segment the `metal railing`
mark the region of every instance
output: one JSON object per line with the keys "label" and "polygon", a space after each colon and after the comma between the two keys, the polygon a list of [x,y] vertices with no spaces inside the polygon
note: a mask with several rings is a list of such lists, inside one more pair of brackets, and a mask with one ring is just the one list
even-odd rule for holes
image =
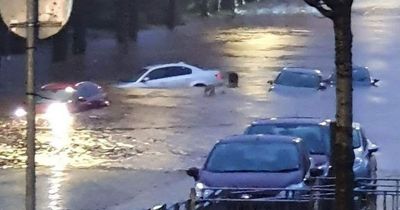
{"label": "metal railing", "polygon": [[[330,178],[317,178],[314,182],[307,187],[300,189],[274,188],[207,188],[197,192],[192,188],[189,200],[171,205],[164,205],[151,208],[149,210],[289,210],[293,209],[298,210],[333,210],[335,202],[335,190],[334,179]],[[357,179],[355,183],[356,187],[354,190],[354,201],[356,210],[400,210],[400,179]]]}

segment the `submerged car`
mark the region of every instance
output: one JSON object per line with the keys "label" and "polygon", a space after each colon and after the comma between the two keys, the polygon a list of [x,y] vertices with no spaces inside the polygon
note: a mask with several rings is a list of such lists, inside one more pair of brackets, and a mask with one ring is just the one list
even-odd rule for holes
{"label": "submerged car", "polygon": [[[101,86],[95,83],[87,81],[83,82],[75,83],[53,83],[47,84],[41,87],[39,91],[35,94],[36,98],[36,110],[37,114],[44,114],[48,111],[50,107],[55,107],[52,105],[57,104],[57,107],[64,107],[71,113],[80,112],[92,109],[96,109],[108,106],[111,104],[107,99],[107,95],[106,94]],[[20,117],[26,114],[25,107],[20,107],[15,111],[15,115]]]}
{"label": "submerged car", "polygon": [[[352,70],[353,85],[360,86],[377,86],[377,84],[379,81],[379,79],[374,79],[370,76],[370,72],[368,68],[369,67],[361,66],[354,66]],[[336,73],[332,73],[326,81],[328,83],[332,85],[335,85],[336,83]]]}
{"label": "submerged car", "polygon": [[173,88],[196,87],[214,86],[218,86],[223,84],[223,77],[221,72],[216,70],[205,70],[195,66],[181,62],[179,63],[174,63],[150,66],[144,68],[133,77],[128,80],[121,80],[120,83],[116,84],[115,87],[120,88]]}
{"label": "submerged car", "polygon": [[[308,153],[301,139],[295,137],[264,135],[237,135],[239,136],[228,137],[218,142],[209,154],[202,169],[192,168],[187,171],[187,175],[194,177],[196,194],[198,198],[206,198],[212,196],[219,196],[206,189],[231,188],[240,188],[244,189],[253,188],[264,188],[290,190],[306,190],[308,186],[305,182],[310,176],[310,161]],[[230,195],[230,198],[253,198],[274,197],[282,195],[282,191],[270,192],[254,194],[249,193],[241,194]]]}
{"label": "submerged car", "polygon": [[281,71],[275,80],[267,81],[271,86],[269,91],[280,92],[284,92],[301,89],[305,91],[313,91],[322,90],[326,89],[326,84],[323,80],[321,72],[319,70],[306,68],[290,67],[284,67]]}
{"label": "submerged car", "polygon": [[[257,120],[253,122],[247,128],[244,133],[249,135],[254,134],[286,135],[299,137],[304,141],[309,151],[314,163],[314,166],[324,170],[324,175],[327,176],[330,168],[331,144],[332,139],[331,139],[330,120],[324,120],[317,118],[301,118],[295,117],[293,118],[270,118]],[[353,168],[354,174],[356,178],[377,178],[377,162],[374,153],[378,151],[378,147],[366,138],[364,131],[359,123],[353,123],[353,149],[355,157]]]}

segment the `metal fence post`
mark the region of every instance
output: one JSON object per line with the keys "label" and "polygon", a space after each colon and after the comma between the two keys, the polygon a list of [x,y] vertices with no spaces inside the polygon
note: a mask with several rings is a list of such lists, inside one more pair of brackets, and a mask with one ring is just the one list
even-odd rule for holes
{"label": "metal fence post", "polygon": [[191,188],[190,193],[189,208],[189,210],[195,210],[196,208],[196,192],[194,188]]}

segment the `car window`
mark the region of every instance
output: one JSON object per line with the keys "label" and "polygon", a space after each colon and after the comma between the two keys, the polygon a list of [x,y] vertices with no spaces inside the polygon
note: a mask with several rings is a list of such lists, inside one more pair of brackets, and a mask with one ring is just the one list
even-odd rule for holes
{"label": "car window", "polygon": [[354,68],[353,71],[353,80],[356,81],[362,82],[363,81],[369,81],[370,79],[369,71],[367,69],[363,68],[359,67],[361,68]]}
{"label": "car window", "polygon": [[275,82],[277,84],[286,86],[299,87],[314,88],[318,88],[319,86],[321,81],[321,77],[317,75],[298,72],[294,72],[284,71],[279,74],[279,75]]}
{"label": "car window", "polygon": [[235,142],[233,143],[227,143],[217,144],[211,152],[205,167],[207,170],[215,172],[260,172],[264,171],[271,172],[277,172],[285,170],[298,170],[300,166],[300,158],[298,147],[292,143],[283,143],[249,142],[245,143],[241,142]]}
{"label": "car window", "polygon": [[362,139],[362,137],[359,129],[353,129],[352,135],[353,137],[353,148],[357,148],[361,147]]}
{"label": "car window", "polygon": [[[355,67],[354,69],[353,67],[352,77],[353,79],[351,80],[361,82],[368,81],[370,80],[370,76],[369,72],[366,68],[360,67]],[[332,82],[336,82],[336,75],[334,72],[330,77],[330,79]]]}
{"label": "car window", "polygon": [[161,69],[156,69],[150,72],[147,76],[148,76],[150,80],[153,80],[160,79],[168,77],[168,68],[159,68]]}
{"label": "car window", "polygon": [[169,68],[168,69],[168,76],[172,77],[175,76],[179,76],[188,75],[192,73],[192,70],[188,68],[184,67],[171,67]]}
{"label": "car window", "polygon": [[260,125],[254,125],[249,127],[247,134],[261,134],[282,135],[293,136],[297,137],[302,138],[307,148],[311,154],[327,154],[329,151],[329,138],[324,137],[323,132],[321,126],[317,125],[311,125],[306,124],[302,125],[296,124],[264,124]]}
{"label": "car window", "polygon": [[96,84],[85,82],[81,82],[83,83],[78,84],[76,88],[77,90],[77,95],[78,97],[82,97],[86,98],[99,94],[100,91],[99,86],[96,85]]}

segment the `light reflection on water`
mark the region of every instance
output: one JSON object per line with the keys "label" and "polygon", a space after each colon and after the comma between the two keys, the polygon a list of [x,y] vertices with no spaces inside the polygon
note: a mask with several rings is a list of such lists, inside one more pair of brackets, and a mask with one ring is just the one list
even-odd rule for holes
{"label": "light reflection on water", "polygon": [[300,28],[298,29],[289,29],[285,27],[268,27],[264,28],[258,27],[251,28],[247,27],[228,29],[220,30],[208,37],[209,40],[216,40],[222,44],[221,52],[225,57],[226,62],[231,66],[235,66],[235,63],[240,62],[240,69],[233,69],[240,74],[240,83],[247,85],[240,85],[240,91],[245,95],[250,96],[254,99],[263,101],[266,97],[268,88],[267,81],[273,79],[277,74],[275,71],[284,66],[293,64],[296,57],[301,54],[310,36],[311,31]]}
{"label": "light reflection on water", "polygon": [[59,210],[64,209],[62,195],[63,183],[65,182],[66,176],[65,170],[68,165],[70,161],[69,152],[68,148],[70,147],[70,136],[73,126],[73,118],[69,114],[65,114],[63,118],[54,119],[49,121],[50,125],[52,129],[52,136],[50,140],[50,145],[56,149],[55,152],[49,154],[48,160],[48,164],[51,168],[50,169],[50,175],[48,179],[49,186],[48,191],[48,195],[49,201],[48,208],[52,210]]}

